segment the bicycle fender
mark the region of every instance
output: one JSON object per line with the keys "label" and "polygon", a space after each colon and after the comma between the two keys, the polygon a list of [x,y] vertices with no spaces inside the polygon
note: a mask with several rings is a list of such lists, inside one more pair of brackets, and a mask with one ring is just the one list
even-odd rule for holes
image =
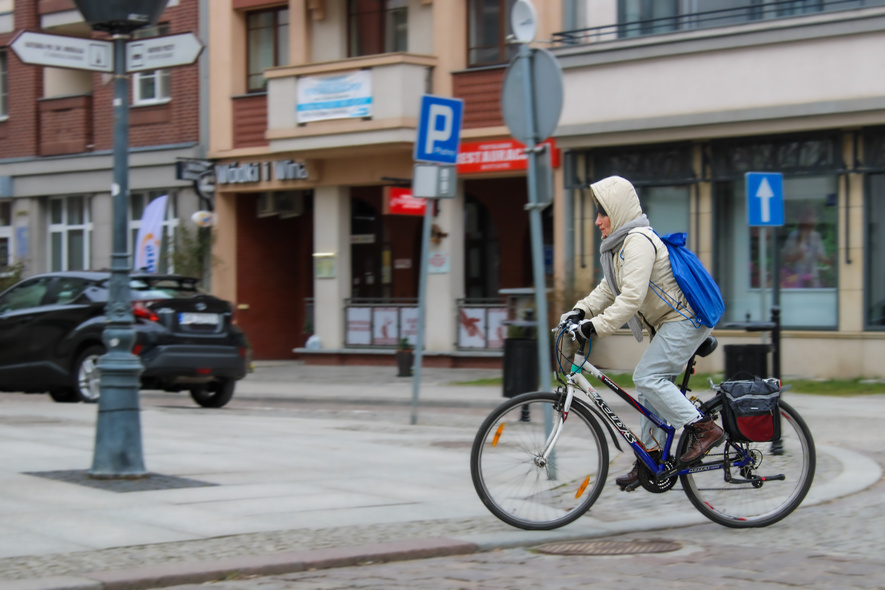
{"label": "bicycle fender", "polygon": [[589,404],[585,406],[600,419],[600,421],[607,430],[612,441],[617,450],[622,451],[621,447],[612,429],[610,424],[606,418],[601,411],[596,408],[591,406]]}

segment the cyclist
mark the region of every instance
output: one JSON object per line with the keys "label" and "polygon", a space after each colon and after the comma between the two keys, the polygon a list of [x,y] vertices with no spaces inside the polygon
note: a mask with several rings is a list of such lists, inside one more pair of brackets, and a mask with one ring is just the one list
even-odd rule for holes
{"label": "cyclist", "polygon": [[[697,325],[655,293],[648,285],[651,281],[686,308],[691,309],[673,275],[667,248],[651,228],[632,183],[620,177],[612,176],[591,185],[591,194],[597,209],[596,225],[602,233],[601,258],[604,278],[587,297],[577,302],[572,310],[562,315],[561,321],[575,323],[577,332],[584,338],[608,336],[627,323],[638,341],[642,341],[642,327],[648,331],[651,341],[635,370],[633,377],[640,402],[676,428],[685,427],[692,435],[690,446],[678,460],[683,463],[692,463],[702,458],[725,438],[723,430],[708,417],[703,416],[674,383],[691,356],[713,329]],[[642,415],[640,441],[656,460],[660,458],[660,445],[665,439],[664,433]],[[623,490],[630,491],[639,486],[637,461],[630,472],[615,480]]]}

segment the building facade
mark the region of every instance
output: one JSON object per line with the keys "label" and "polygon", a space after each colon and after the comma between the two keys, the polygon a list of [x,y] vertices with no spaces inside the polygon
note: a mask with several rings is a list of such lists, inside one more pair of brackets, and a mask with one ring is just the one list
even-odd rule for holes
{"label": "building facade", "polygon": [[[109,268],[112,249],[114,120],[112,100],[114,92],[110,74],[24,64],[8,45],[22,31],[91,38],[95,35],[71,1],[4,0],[0,5],[0,87],[2,94],[0,125],[0,268],[29,275],[47,271]],[[177,180],[177,161],[204,157],[201,135],[206,125],[201,124],[201,66],[195,65],[131,74],[129,116],[129,186],[128,231],[131,253],[143,211],[149,202],[162,195],[169,195],[160,270],[175,270],[176,235],[195,230],[189,220],[192,213],[205,208],[190,181]],[[134,32],[134,38],[191,32],[199,35],[203,0],[171,0],[156,26]]]}
{"label": "building facade", "polygon": [[[229,41],[211,45],[210,156],[215,162],[219,233],[214,287],[221,296],[237,301],[239,321],[249,335],[258,359],[309,355],[310,362],[393,362],[393,349],[401,339],[415,340],[422,217],[401,204],[401,190],[411,183],[414,144],[422,94],[461,97],[465,105],[458,196],[440,203],[433,219],[427,325],[427,362],[460,366],[490,362],[500,365],[507,309],[503,291],[532,287],[525,156],[504,125],[499,104],[502,79],[515,47],[507,44],[510,2],[503,0],[292,0],[288,1],[220,0],[210,6],[211,33]],[[560,28],[560,6],[551,2],[538,7],[542,36]],[[323,348],[313,352],[302,348],[308,335],[317,335]],[[547,212],[548,260],[552,260],[552,212]]]}
{"label": "building facade", "polygon": [[[779,304],[783,330],[781,348],[782,374],[822,377],[883,377],[883,311],[885,268],[882,264],[882,143],[885,118],[885,83],[875,72],[884,47],[885,3],[878,1],[765,2],[730,0],[693,3],[624,1],[588,3],[584,27],[557,33],[555,52],[565,72],[565,106],[555,137],[566,153],[565,205],[575,221],[574,230],[588,245],[593,243],[586,187],[595,180],[616,173],[635,182],[646,211],[658,232],[684,231],[721,286],[727,310],[715,333],[723,344],[759,342],[760,334],[727,328],[729,323],[768,320],[772,305]],[[784,226],[765,229],[749,226],[748,211],[760,194],[748,194],[745,174],[749,172],[783,173]],[[617,336],[596,349],[608,366],[630,367],[640,351],[627,337]],[[599,272],[585,249],[569,244],[561,251],[574,261],[576,284],[591,284]],[[707,368],[722,369],[722,354],[706,360]]]}
{"label": "building facade", "polygon": [[[218,232],[213,287],[218,294],[237,302],[239,321],[251,338],[257,358],[311,357],[312,362],[348,362],[373,358],[388,362],[399,338],[414,336],[421,217],[402,215],[397,194],[410,183],[420,95],[427,93],[465,100],[457,198],[441,202],[435,214],[428,293],[427,362],[460,366],[498,359],[506,330],[501,322],[514,314],[507,296],[532,287],[524,158],[502,121],[500,97],[507,64],[516,51],[507,41],[512,0],[220,0],[209,7],[210,41],[210,158],[215,162]],[[552,312],[569,305],[599,280],[598,240],[587,190],[594,181],[616,173],[634,182],[651,221],[660,232],[683,231],[722,286],[728,313],[715,332],[723,344],[755,343],[761,336],[727,323],[766,320],[774,303],[782,310],[782,373],[788,375],[882,377],[884,279],[879,260],[885,85],[874,70],[882,50],[885,9],[879,1],[638,0],[537,1],[538,37],[563,67],[565,102],[553,143],[556,155],[554,204],[545,211],[545,255]],[[746,220],[745,172],[779,172],[784,175],[785,225],[778,229],[751,228]],[[600,366],[631,369],[643,351],[626,331],[593,347]],[[722,349],[702,363],[701,370],[723,370]],[[308,335],[319,337],[320,351],[303,349]]]}

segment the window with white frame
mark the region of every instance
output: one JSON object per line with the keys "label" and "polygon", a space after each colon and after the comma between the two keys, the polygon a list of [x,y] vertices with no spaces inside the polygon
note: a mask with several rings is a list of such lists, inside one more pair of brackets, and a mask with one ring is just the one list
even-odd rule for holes
{"label": "window with white frame", "polygon": [[0,120],[4,119],[8,117],[7,84],[7,51],[0,51]]}
{"label": "window with white frame", "polygon": [[[133,105],[146,105],[164,103],[169,101],[171,97],[170,82],[170,71],[165,69],[137,72],[132,75],[133,93]],[[155,26],[134,31],[133,38],[138,39],[153,37],[169,34],[169,23],[162,23]]]}
{"label": "window with white frame", "polygon": [[168,195],[165,215],[163,223],[163,234],[161,244],[161,253],[159,263],[157,268],[158,272],[174,272],[173,256],[176,239],[176,233],[179,223],[177,211],[177,196],[174,191],[166,190],[152,190],[148,191],[138,191],[130,193],[129,238],[129,252],[134,252],[136,243],[144,212],[149,203],[163,195]]}
{"label": "window with white frame", "polygon": [[49,231],[50,235],[50,267],[51,271],[74,270],[83,270],[89,268],[91,261],[91,242],[92,226],[90,210],[90,198],[85,196],[72,196],[50,199],[49,209],[50,217]]}

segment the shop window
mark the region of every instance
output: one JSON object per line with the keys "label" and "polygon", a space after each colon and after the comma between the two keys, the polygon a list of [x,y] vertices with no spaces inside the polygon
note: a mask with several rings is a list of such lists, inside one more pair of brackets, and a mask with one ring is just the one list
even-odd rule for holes
{"label": "shop window", "polygon": [[262,92],[266,90],[267,81],[263,74],[266,69],[289,64],[289,12],[287,8],[277,8],[273,9],[247,13],[247,64],[248,69],[247,78],[247,88],[249,92]]}
{"label": "shop window", "polygon": [[0,120],[5,120],[8,116],[8,109],[7,80],[7,52],[4,50],[0,50]]}
{"label": "shop window", "polygon": [[468,11],[468,66],[481,66],[507,63],[515,54],[517,50],[515,45],[507,43],[507,36],[511,34],[510,16],[515,0],[470,0]]}
{"label": "shop window", "polygon": [[834,175],[784,178],[785,225],[781,228],[748,227],[744,179],[717,183],[714,188],[718,281],[726,303],[724,321],[767,320],[777,287],[782,313],[782,324],[785,328],[834,329],[838,327],[837,305],[838,301],[837,251],[838,247],[838,177]]}
{"label": "shop window", "polygon": [[350,31],[349,40],[349,53],[350,57],[396,52],[408,51],[408,22],[407,0],[348,0],[348,15]]}
{"label": "shop window", "polygon": [[10,248],[12,232],[12,200],[0,201],[0,278],[2,278],[2,274],[11,261],[10,258]]}
{"label": "shop window", "polygon": [[[167,102],[171,99],[170,82],[170,70],[157,70],[134,73],[132,77],[133,93],[133,105],[147,105]],[[170,30],[167,22],[155,26],[134,31],[132,36],[135,40],[169,34]],[[138,44],[134,40],[132,44]]]}
{"label": "shop window", "polygon": [[177,211],[177,196],[174,191],[164,190],[132,192],[130,196],[129,217],[129,243],[128,252],[134,252],[136,248],[136,241],[145,209],[150,202],[163,195],[168,195],[165,215],[163,225],[163,234],[161,242],[161,254],[157,268],[158,272],[175,272],[174,257],[179,222]]}
{"label": "shop window", "polygon": [[74,270],[83,270],[89,268],[91,261],[91,238],[92,228],[89,198],[84,196],[73,196],[51,199],[49,204],[50,214],[49,232],[50,236],[50,267],[51,271]]}
{"label": "shop window", "polygon": [[465,292],[468,299],[483,299],[499,297],[500,255],[497,231],[493,219],[484,205],[478,200],[468,194],[465,203]]}

